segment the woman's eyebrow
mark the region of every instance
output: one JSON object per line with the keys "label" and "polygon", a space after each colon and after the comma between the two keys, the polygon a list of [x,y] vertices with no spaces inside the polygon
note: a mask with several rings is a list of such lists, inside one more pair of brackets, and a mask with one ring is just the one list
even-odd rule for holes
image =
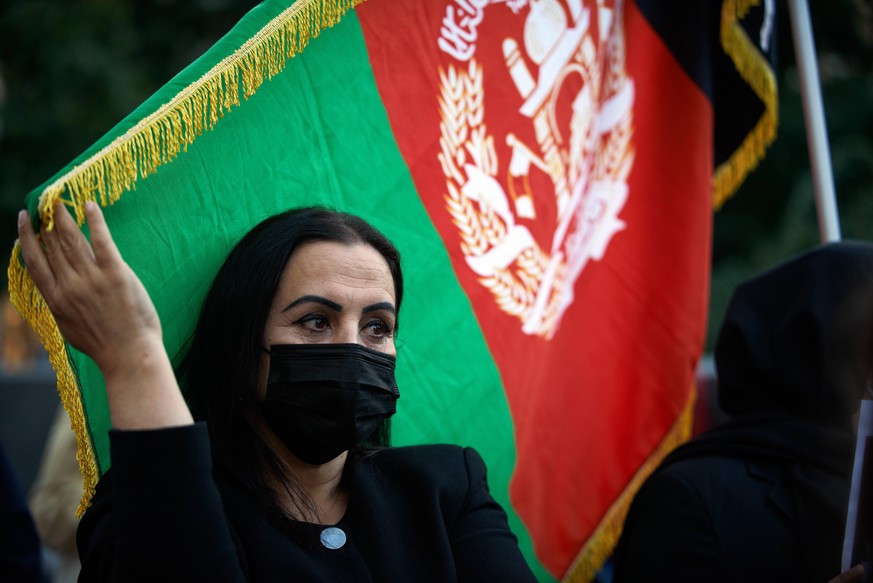
{"label": "woman's eyebrow", "polygon": [[385,310],[393,314],[397,314],[394,305],[389,302],[381,302],[374,304],[362,308],[361,313],[364,314],[375,311],[381,310]]}
{"label": "woman's eyebrow", "polygon": [[293,301],[282,310],[282,312],[286,311],[302,303],[308,302],[319,303],[337,312],[342,312],[343,308],[340,304],[319,296],[313,295],[304,295]]}

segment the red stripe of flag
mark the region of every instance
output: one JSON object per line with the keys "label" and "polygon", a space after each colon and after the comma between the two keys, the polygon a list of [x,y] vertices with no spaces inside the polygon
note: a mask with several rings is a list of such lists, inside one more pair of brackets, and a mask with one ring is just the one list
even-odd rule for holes
{"label": "red stripe of flag", "polygon": [[[469,296],[502,376],[515,427],[517,463],[510,490],[512,503],[532,537],[538,557],[554,576],[562,577],[615,503],[628,499],[631,479],[650,459],[691,399],[695,367],[703,346],[710,251],[713,119],[710,101],[688,77],[631,1],[624,4],[550,0],[493,3],[473,0],[444,0],[437,2],[368,2],[357,8],[374,72],[398,144],[429,214],[450,253],[457,276]],[[557,265],[557,282],[545,301],[565,301],[567,307],[551,327],[531,315],[548,274],[532,282],[519,275],[532,241],[539,248],[545,271]],[[503,234],[479,246],[450,200],[465,202],[477,228],[490,220]],[[606,192],[594,187],[596,166],[628,163],[626,178],[609,171]],[[510,277],[499,290],[491,273],[502,260]],[[567,224],[567,209],[578,203],[585,210]],[[534,217],[521,198],[530,192]],[[506,308],[526,304],[520,316]],[[573,283],[573,262],[582,263]]]}

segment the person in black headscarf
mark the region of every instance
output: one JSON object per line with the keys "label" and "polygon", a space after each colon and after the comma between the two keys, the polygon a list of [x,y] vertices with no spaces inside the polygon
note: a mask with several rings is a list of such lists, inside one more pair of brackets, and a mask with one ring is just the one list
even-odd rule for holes
{"label": "person in black headscarf", "polygon": [[675,450],[646,481],[631,506],[615,556],[614,582],[651,581],[806,581],[822,583],[839,574],[855,441],[853,419],[873,371],[873,243],[843,242],[819,246],[741,284],[734,293],[719,334],[715,354],[719,386],[719,405],[732,418]]}

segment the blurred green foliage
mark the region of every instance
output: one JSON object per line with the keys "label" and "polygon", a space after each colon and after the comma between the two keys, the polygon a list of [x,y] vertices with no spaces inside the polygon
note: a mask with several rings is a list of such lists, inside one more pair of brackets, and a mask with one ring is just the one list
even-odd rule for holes
{"label": "blurred green foliage", "polygon": [[[720,323],[733,290],[740,281],[820,242],[802,103],[787,3],[777,1],[777,77],[780,94],[780,118],[777,138],[762,162],[734,195],[714,216],[713,257],[707,349],[712,350]],[[816,47],[842,235],[844,239],[873,240],[873,4],[868,0],[810,0],[809,4]]]}
{"label": "blurred green foliage", "polygon": [[[0,4],[0,238],[11,250],[16,215],[25,194],[48,179],[217,40],[256,2],[233,0],[6,0]],[[786,2],[777,0],[780,109],[779,134],[763,163],[714,217],[710,330],[706,346],[710,348],[730,294],[738,281],[818,242],[818,231],[801,104]],[[873,239],[873,11],[870,0],[810,0],[841,220],[844,238]]]}
{"label": "blurred green foliage", "polygon": [[26,194],[54,175],[183,68],[199,56],[234,25],[256,2],[252,0],[5,0],[0,3],[0,239],[11,249],[15,236],[15,217]]}

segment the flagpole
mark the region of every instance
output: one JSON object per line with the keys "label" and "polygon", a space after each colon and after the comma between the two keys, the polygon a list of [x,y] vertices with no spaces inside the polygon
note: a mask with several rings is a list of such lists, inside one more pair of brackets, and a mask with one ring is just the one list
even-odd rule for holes
{"label": "flagpole", "polygon": [[789,0],[788,4],[800,83],[808,147],[815,191],[819,230],[821,242],[839,241],[841,236],[833,178],[816,56],[807,0]]}

